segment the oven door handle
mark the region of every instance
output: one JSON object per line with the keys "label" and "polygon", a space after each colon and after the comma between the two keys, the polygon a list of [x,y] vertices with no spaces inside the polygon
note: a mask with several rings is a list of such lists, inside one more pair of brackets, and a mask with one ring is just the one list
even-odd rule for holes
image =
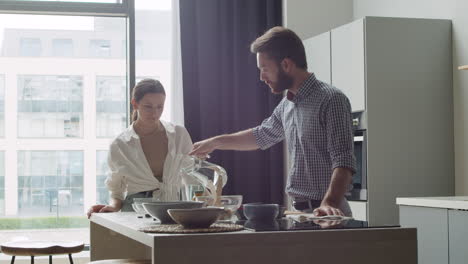
{"label": "oven door handle", "polygon": [[354,136],[354,140],[352,141],[357,142],[363,142],[364,140],[364,136]]}

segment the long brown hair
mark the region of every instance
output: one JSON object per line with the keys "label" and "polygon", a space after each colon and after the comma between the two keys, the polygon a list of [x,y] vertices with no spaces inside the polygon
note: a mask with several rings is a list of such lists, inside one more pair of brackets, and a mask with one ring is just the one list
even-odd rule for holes
{"label": "long brown hair", "polygon": [[259,37],[251,44],[250,48],[252,53],[256,53],[261,52],[267,54],[270,58],[274,60],[279,64],[283,59],[288,58],[292,60],[296,65],[298,67],[307,70],[307,64],[305,52],[305,49],[301,40],[298,35],[291,30],[283,27],[278,26],[270,29],[265,33]]}
{"label": "long brown hair", "polygon": [[[144,79],[137,83],[133,89],[132,92],[132,100],[134,99],[138,104],[142,98],[147,94],[152,93],[160,93],[166,95],[165,90],[162,84],[157,80],[147,78],[149,79]],[[131,115],[132,117],[132,122],[136,121],[138,117],[138,113],[134,108]]]}

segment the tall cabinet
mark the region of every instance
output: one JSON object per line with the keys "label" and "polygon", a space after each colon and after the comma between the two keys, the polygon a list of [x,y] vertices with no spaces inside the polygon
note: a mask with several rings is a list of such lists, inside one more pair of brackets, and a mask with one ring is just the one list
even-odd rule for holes
{"label": "tall cabinet", "polygon": [[398,209],[395,203],[395,197],[449,196],[454,194],[454,165],[452,75],[451,20],[377,17],[365,17],[304,41],[310,71],[315,72],[318,78],[342,90],[349,97],[353,112],[362,112],[367,118],[367,201],[350,201],[355,218],[369,221],[374,224],[398,224]]}

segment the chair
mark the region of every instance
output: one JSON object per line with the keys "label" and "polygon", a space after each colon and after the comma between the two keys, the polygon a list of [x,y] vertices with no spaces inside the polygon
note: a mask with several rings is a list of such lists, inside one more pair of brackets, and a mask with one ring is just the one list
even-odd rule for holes
{"label": "chair", "polygon": [[69,258],[70,264],[73,264],[73,260],[71,254],[80,252],[84,249],[84,244],[80,242],[66,241],[31,241],[28,240],[24,241],[20,241],[8,242],[0,245],[0,250],[6,255],[11,255],[12,257],[11,264],[14,264],[15,258],[17,256],[31,256],[31,264],[34,264],[34,256],[42,256],[49,255],[49,264],[52,264],[52,256],[55,255],[68,254]]}
{"label": "chair", "polygon": [[93,261],[88,264],[150,264],[152,263],[151,259],[107,259],[109,260],[105,260]]}

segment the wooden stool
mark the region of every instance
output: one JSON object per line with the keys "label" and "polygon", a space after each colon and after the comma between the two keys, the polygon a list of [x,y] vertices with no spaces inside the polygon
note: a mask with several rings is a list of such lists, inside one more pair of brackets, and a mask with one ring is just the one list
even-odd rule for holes
{"label": "wooden stool", "polygon": [[49,255],[49,264],[52,264],[52,255],[68,254],[69,258],[70,264],[73,264],[73,262],[71,254],[80,252],[84,249],[84,244],[80,242],[54,241],[17,241],[5,243],[0,246],[2,253],[12,256],[11,264],[14,264],[15,258],[17,256],[31,256],[31,264],[34,264],[34,256],[40,256]]}
{"label": "wooden stool", "polygon": [[91,264],[150,264],[153,262],[149,259],[107,259],[109,260],[105,260],[93,261],[89,263]]}

